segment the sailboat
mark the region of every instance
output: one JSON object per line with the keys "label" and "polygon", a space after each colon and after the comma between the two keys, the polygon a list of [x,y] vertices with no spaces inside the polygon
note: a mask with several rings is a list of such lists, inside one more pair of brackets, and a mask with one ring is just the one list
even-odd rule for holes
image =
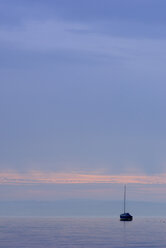
{"label": "sailboat", "polygon": [[128,213],[126,213],[126,184],[124,187],[124,213],[120,215],[120,221],[132,221],[133,217],[133,216]]}

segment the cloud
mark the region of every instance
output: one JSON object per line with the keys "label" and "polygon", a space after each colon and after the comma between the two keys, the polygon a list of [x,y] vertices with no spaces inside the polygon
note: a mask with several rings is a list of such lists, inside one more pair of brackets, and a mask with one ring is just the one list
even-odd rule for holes
{"label": "cloud", "polygon": [[109,35],[105,35],[101,33],[94,32],[93,26],[89,26],[84,24],[78,23],[67,22],[55,20],[48,20],[46,21],[27,21],[23,26],[19,27],[13,27],[12,29],[2,28],[0,30],[0,37],[1,46],[6,45],[4,46],[13,47],[23,50],[39,52],[62,51],[66,51],[86,52],[94,54],[102,55],[108,57],[124,59],[128,59],[132,60],[136,58],[139,60],[143,57],[146,59],[151,60],[152,57],[164,59],[163,50],[165,47],[165,40],[160,40],[144,39],[146,38],[139,39],[123,38]]}
{"label": "cloud", "polygon": [[164,174],[150,175],[152,176],[140,174],[141,175],[135,175],[121,174],[117,175],[91,174],[83,174],[74,172],[72,173],[60,173],[36,171],[32,171],[32,172],[25,173],[11,172],[1,172],[0,175],[0,184],[5,185],[20,185],[24,184],[28,185],[35,184],[101,184],[105,183],[109,184],[113,183],[114,184],[166,184],[166,175]]}

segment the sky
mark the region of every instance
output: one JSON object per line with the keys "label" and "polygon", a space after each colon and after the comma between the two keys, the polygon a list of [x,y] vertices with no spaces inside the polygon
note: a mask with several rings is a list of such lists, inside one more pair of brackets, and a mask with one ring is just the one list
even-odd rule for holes
{"label": "sky", "polygon": [[121,200],[123,193],[123,185],[128,183],[128,192],[130,200],[143,201],[165,202],[166,186],[166,117],[165,113],[166,99],[165,69],[166,57],[166,17],[165,12],[166,4],[165,0],[90,0],[39,0],[0,0],[0,118],[0,167],[1,201],[20,200],[61,200],[68,199]]}

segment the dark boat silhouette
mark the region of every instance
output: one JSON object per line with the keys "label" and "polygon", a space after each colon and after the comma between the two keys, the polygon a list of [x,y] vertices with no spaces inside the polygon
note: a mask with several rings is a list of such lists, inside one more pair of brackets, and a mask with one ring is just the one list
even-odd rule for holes
{"label": "dark boat silhouette", "polygon": [[124,187],[124,213],[120,215],[120,221],[132,221],[133,220],[133,216],[128,213],[126,213],[126,184]]}

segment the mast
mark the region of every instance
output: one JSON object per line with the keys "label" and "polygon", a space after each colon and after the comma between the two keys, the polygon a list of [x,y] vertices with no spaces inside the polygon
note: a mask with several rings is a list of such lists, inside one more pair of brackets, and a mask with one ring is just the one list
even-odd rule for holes
{"label": "mast", "polygon": [[126,185],[124,185],[124,214],[126,210]]}

